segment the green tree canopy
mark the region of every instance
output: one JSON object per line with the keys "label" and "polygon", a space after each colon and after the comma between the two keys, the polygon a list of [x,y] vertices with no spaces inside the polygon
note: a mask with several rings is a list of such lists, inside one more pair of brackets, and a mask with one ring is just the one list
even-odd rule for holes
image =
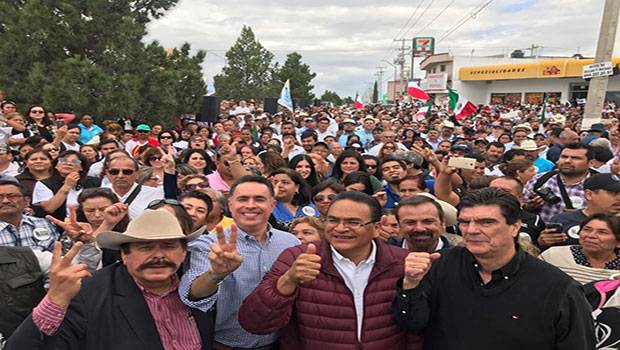
{"label": "green tree canopy", "polygon": [[343,104],[343,100],[342,99],[335,91],[325,90],[320,99],[324,102],[332,102],[333,104],[338,106]]}
{"label": "green tree canopy", "polygon": [[238,100],[251,98],[260,99],[267,96],[268,90],[271,84],[274,66],[272,62],[273,58],[273,54],[263,47],[261,43],[257,40],[251,28],[247,26],[244,26],[239,37],[234,44],[225,55],[227,59],[227,65],[223,67],[221,74],[215,76],[214,79],[216,90],[220,96],[227,98],[233,98]]}
{"label": "green tree canopy", "polygon": [[134,117],[151,121],[167,121],[171,126],[173,115],[197,110],[206,87],[202,77],[201,66],[206,53],[200,51],[194,55],[190,55],[190,46],[186,44],[170,53],[156,42],[145,44],[141,41],[146,33],[146,26],[152,19],[161,17],[179,0],[57,0],[53,1],[35,0],[8,0],[0,2],[0,86],[10,99],[15,99],[22,111],[29,103],[41,103],[47,108],[57,112],[89,113],[98,118]]}
{"label": "green tree canopy", "polygon": [[288,54],[284,65],[275,69],[273,76],[273,82],[274,88],[272,91],[273,96],[278,96],[285,81],[290,79],[291,93],[292,97],[296,99],[304,99],[308,101],[314,100],[315,96],[312,91],[314,87],[310,82],[316,77],[316,73],[311,72],[309,65],[302,63],[302,56],[296,52]]}

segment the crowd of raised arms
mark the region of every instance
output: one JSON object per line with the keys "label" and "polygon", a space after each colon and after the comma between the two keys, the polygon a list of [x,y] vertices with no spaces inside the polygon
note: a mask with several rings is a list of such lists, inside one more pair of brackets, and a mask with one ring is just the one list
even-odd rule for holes
{"label": "crowd of raised arms", "polygon": [[270,115],[253,101],[222,100],[220,118],[207,124],[194,115],[178,116],[169,128],[139,119],[53,113],[40,104],[27,106],[5,99],[0,105],[0,349],[174,349],[259,350],[340,349],[620,349],[620,108],[606,102],[599,122],[582,129],[583,108],[579,105],[479,105],[476,114],[459,120],[445,108],[436,105],[423,115],[416,104],[370,105],[358,110],[351,106],[312,106]]}

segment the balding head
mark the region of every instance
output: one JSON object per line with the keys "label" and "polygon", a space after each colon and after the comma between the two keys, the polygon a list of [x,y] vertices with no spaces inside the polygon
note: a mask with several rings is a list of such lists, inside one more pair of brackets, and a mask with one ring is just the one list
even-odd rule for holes
{"label": "balding head", "polygon": [[574,131],[569,129],[565,129],[565,130],[561,132],[559,140],[562,145],[565,145],[574,144],[579,142],[579,135]]}

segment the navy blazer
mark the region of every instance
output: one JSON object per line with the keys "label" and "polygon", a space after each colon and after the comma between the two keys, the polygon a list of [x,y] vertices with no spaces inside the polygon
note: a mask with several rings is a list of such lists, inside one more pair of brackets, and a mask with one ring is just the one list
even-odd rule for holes
{"label": "navy blazer", "polygon": [[[115,263],[94,273],[92,278],[84,280],[79,294],[72,300],[62,324],[54,336],[46,336],[38,330],[30,316],[24,321],[8,340],[6,350],[45,349],[106,350],[110,349],[121,350],[164,350],[156,325],[141,291],[122,263]],[[205,312],[195,309],[190,309],[198,327],[202,342],[202,349],[212,349],[214,330],[215,311]]]}

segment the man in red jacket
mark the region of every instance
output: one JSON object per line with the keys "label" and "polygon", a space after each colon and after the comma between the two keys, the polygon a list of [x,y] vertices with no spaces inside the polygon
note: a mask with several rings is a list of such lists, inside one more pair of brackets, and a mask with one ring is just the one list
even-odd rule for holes
{"label": "man in red jacket", "polygon": [[280,330],[280,349],[411,349],[419,346],[420,340],[415,334],[408,334],[397,328],[390,310],[391,299],[395,294],[395,282],[403,276],[403,262],[408,252],[400,248],[388,245],[378,239],[381,207],[375,199],[361,192],[342,192],[333,202],[325,219],[325,239],[306,245],[289,248],[283,252],[259,285],[244,301],[239,311],[239,323],[250,333],[265,334]]}

